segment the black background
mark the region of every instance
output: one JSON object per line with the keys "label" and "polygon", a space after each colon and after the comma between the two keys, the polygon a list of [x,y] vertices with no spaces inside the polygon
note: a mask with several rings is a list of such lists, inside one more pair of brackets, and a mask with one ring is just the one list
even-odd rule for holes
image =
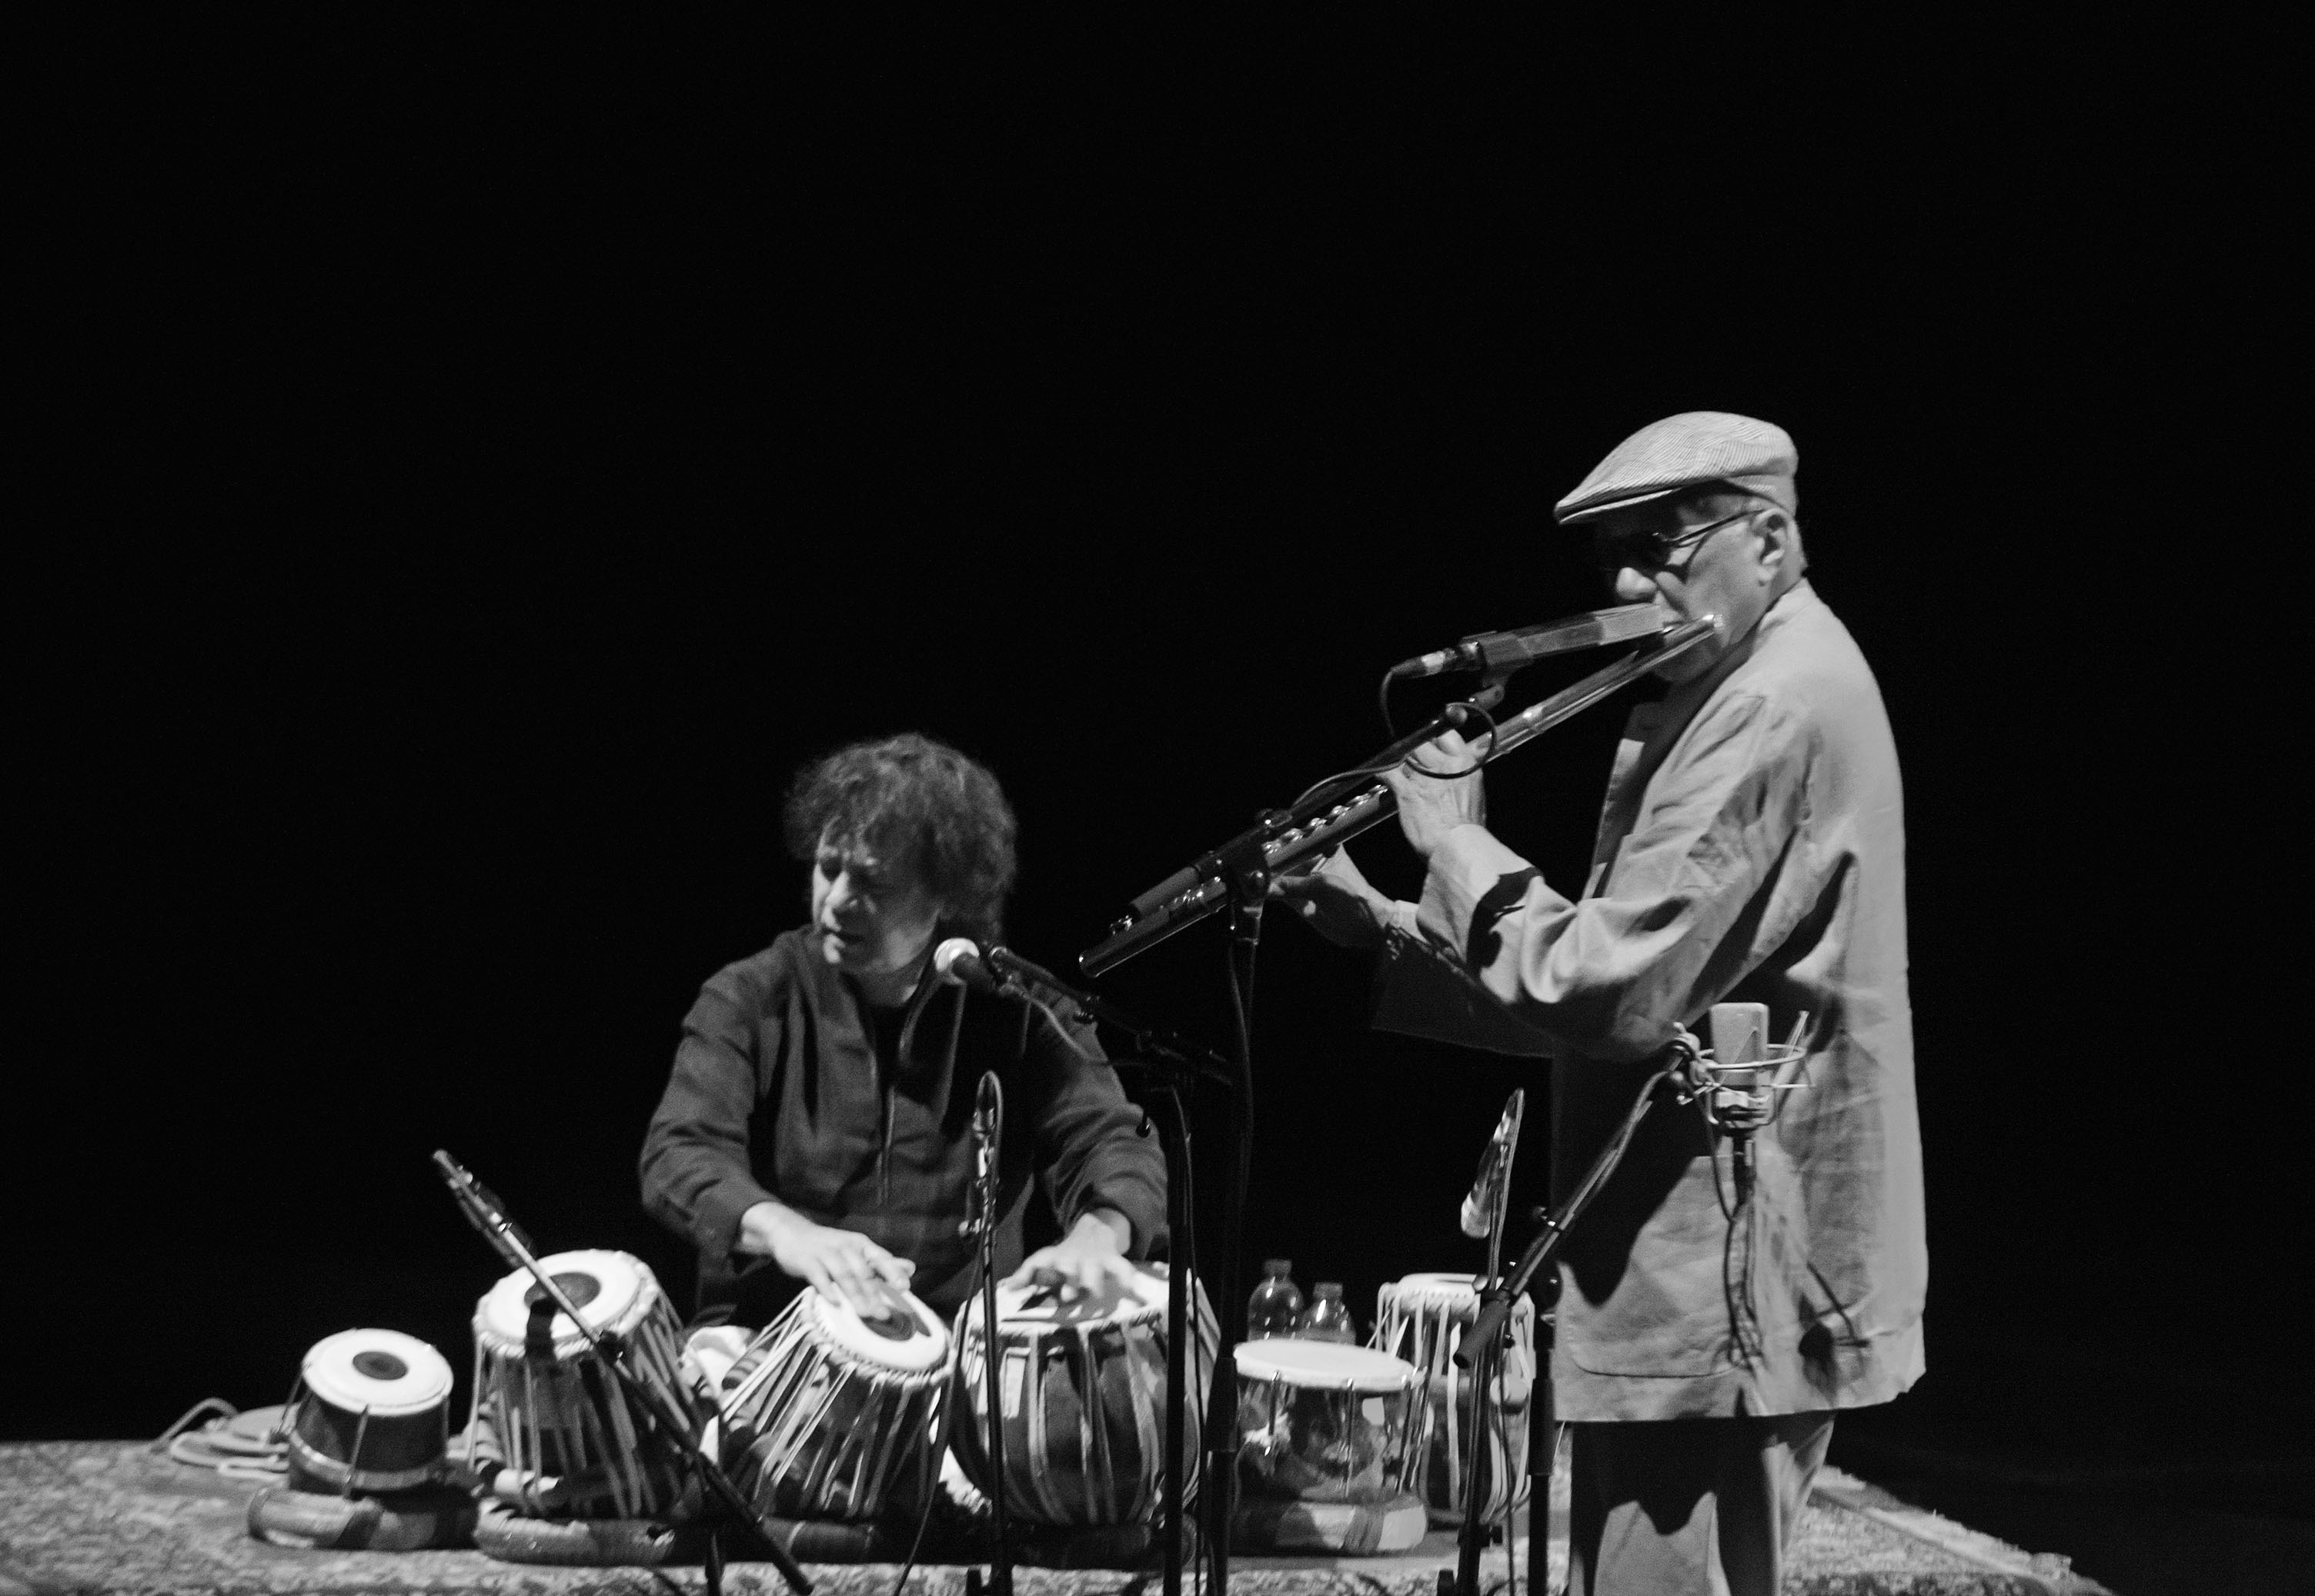
{"label": "black background", "polygon": [[[545,1245],[624,1247],[687,1292],[688,1258],[638,1210],[633,1159],[697,982],[801,917],[776,805],[796,763],[850,737],[918,727],[989,762],[1024,822],[1014,944],[1063,968],[1143,886],[1381,740],[1371,687],[1385,663],[1462,635],[1606,602],[1547,510],[1617,439],[1663,413],[1707,407],[1768,416],[1796,436],[1813,576],[1879,671],[1907,772],[1916,1031],[1931,1225],[1930,1375],[1911,1396],[1843,1428],[1855,1459],[2257,1447],[2195,1424],[2271,1402],[2271,1370],[2298,1362],[2289,921],[2300,828],[2284,657],[2297,593],[2274,572],[2300,533],[2272,511],[2288,452],[2266,101],[2212,92],[2175,56],[2015,38],[1994,57],[1930,40],[1833,41],[1806,67],[1777,39],[1687,68],[1606,73],[1544,38],[1362,26],[1293,42],[1193,31],[1114,40],[891,39],[836,49],[750,35],[441,33],[272,20],[226,37],[180,19],[64,43],[37,132],[22,330],[36,355],[19,490],[20,946],[12,1122],[13,1366],[0,1434],[148,1435],[200,1396],[277,1401],[314,1339],[358,1323],[426,1334],[465,1370],[470,1305],[498,1272],[426,1165],[445,1145],[497,1186]],[[1346,1284],[1363,1320],[1381,1280],[1472,1261],[1450,1214],[1518,1066],[1368,1033],[1364,971],[1278,919],[1263,951],[1251,1252]],[[1497,829],[1564,884],[1579,875],[1620,711],[1603,709],[1503,764],[1490,779]],[[1219,1042],[1226,1038],[1217,926],[1130,963],[1104,989]],[[1387,887],[1414,890],[1405,848],[1379,830],[1357,852]],[[1545,1184],[1539,1135],[1518,1166],[1523,1193]]]}

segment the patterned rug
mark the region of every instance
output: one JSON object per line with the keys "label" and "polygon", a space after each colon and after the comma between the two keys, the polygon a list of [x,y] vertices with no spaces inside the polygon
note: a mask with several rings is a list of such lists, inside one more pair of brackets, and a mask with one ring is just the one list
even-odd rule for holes
{"label": "patterned rug", "polygon": [[[498,1562],[477,1551],[342,1552],[298,1550],[265,1544],[249,1534],[244,1512],[255,1486],[176,1463],[137,1442],[52,1442],[0,1446],[0,1596],[57,1592],[460,1592],[674,1596],[701,1588],[696,1568],[567,1568]],[[2032,1556],[1909,1507],[1835,1470],[1827,1470],[1793,1549],[1787,1592],[1823,1596],[2098,1596],[2101,1587],[2071,1575],[2062,1556]],[[1234,1557],[1230,1587],[1249,1596],[1437,1596],[1439,1574],[1456,1564],[1452,1534],[1437,1531],[1407,1555],[1359,1557]],[[1015,1575],[1018,1596],[1156,1596],[1157,1574],[1023,1567]],[[890,1565],[810,1565],[818,1596],[891,1596],[900,1569]],[[735,1561],[727,1570],[726,1591],[770,1596],[786,1588],[770,1564]],[[916,1570],[907,1596],[964,1596],[967,1568],[943,1565]],[[1507,1554],[1498,1546],[1484,1560],[1482,1580],[1491,1596],[1504,1592]],[[1555,1583],[1565,1576],[1565,1540],[1551,1547]],[[1565,1475],[1551,1525],[1565,1537]]]}

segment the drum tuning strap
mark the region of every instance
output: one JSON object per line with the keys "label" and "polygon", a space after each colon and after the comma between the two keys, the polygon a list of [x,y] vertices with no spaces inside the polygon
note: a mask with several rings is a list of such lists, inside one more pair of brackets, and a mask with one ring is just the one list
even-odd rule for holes
{"label": "drum tuning strap", "polygon": [[558,1310],[553,1301],[541,1293],[529,1305],[524,1340],[526,1354],[534,1360],[551,1361],[554,1356],[554,1342],[551,1326]]}

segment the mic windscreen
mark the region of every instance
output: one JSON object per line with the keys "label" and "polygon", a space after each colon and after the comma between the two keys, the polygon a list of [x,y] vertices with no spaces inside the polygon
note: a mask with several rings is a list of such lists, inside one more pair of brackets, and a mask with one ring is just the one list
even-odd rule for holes
{"label": "mic windscreen", "polygon": [[962,979],[954,973],[954,968],[960,961],[968,960],[979,964],[981,955],[979,944],[972,938],[959,936],[945,940],[935,949],[933,963],[936,973],[943,979]]}

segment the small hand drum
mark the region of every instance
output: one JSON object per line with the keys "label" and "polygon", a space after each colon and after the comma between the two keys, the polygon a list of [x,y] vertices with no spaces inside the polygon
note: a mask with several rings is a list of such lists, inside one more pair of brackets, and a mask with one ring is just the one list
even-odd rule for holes
{"label": "small hand drum", "polygon": [[[1478,1295],[1468,1273],[1415,1273],[1379,1288],[1374,1342],[1377,1348],[1412,1363],[1425,1376],[1426,1396],[1416,1488],[1435,1524],[1461,1523],[1475,1394],[1469,1373],[1452,1361],[1478,1311]],[[1495,1523],[1526,1494],[1529,1410],[1536,1371],[1536,1312],[1532,1299],[1523,1295],[1512,1306],[1509,1344],[1503,1352],[1480,1466],[1482,1522]]]}
{"label": "small hand drum", "polygon": [[874,1519],[898,1486],[918,1502],[929,1488],[938,1456],[933,1445],[950,1368],[951,1336],[937,1317],[915,1297],[900,1294],[909,1317],[897,1325],[863,1320],[849,1306],[808,1289],[758,1334],[723,1378],[723,1464],[737,1487],[763,1511],[779,1518],[858,1521]]}
{"label": "small hand drum", "polygon": [[[667,1437],[647,1405],[603,1365],[583,1329],[551,1306],[528,1270],[503,1277],[478,1303],[474,1321],[477,1354],[474,1414],[469,1424],[468,1457],[495,1494],[533,1516],[557,1519],[643,1519],[662,1516],[677,1505],[691,1476],[684,1439]],[[705,1414],[679,1370],[679,1326],[649,1266],[624,1252],[585,1250],[553,1255],[540,1263],[590,1326],[619,1337],[627,1372],[692,1420],[694,1436]]]}
{"label": "small hand drum", "polygon": [[[1154,1522],[1163,1500],[1169,1281],[1162,1269],[1138,1264],[1130,1289],[1115,1284],[1065,1305],[1054,1287],[999,1285],[998,1291],[999,1383],[1008,1512],[1029,1521],[1066,1527]],[[962,1392],[950,1446],[968,1480],[984,1493],[994,1494],[986,1441],[989,1405],[980,1301],[977,1293],[959,1317],[957,1379]],[[1193,1282],[1192,1315],[1194,1339],[1184,1414],[1184,1503],[1193,1500],[1203,1399],[1219,1341],[1218,1327],[1203,1292]]]}
{"label": "small hand drum", "polygon": [[1238,1385],[1239,1473],[1246,1490],[1256,1494],[1321,1503],[1386,1503],[1410,1492],[1419,1459],[1421,1372],[1398,1359],[1371,1349],[1291,1338],[1274,1338],[1240,1343],[1235,1350]]}
{"label": "small hand drum", "polygon": [[326,1337],[306,1352],[283,1420],[291,1469],[322,1486],[350,1494],[392,1493],[428,1484],[440,1475],[446,1457],[448,1405],[453,1380],[448,1364],[430,1343],[389,1329],[351,1329]]}

